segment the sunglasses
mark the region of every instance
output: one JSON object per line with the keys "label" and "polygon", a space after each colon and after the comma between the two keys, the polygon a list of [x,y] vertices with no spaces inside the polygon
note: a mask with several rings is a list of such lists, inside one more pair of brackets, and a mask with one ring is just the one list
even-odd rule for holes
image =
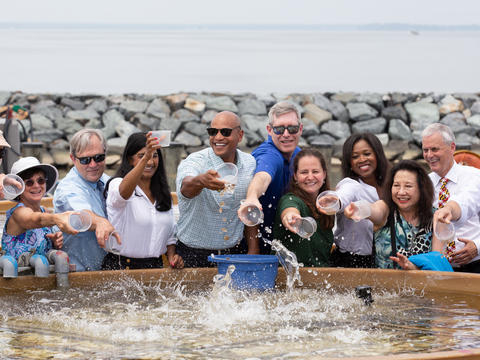
{"label": "sunglasses", "polygon": [[82,165],[87,165],[91,163],[92,159],[96,162],[94,163],[99,163],[104,161],[106,156],[105,154],[98,154],[98,155],[86,157],[76,157]]}
{"label": "sunglasses", "polygon": [[0,151],[0,159],[4,158],[4,157],[6,153],[6,148],[1,148]]}
{"label": "sunglasses", "polygon": [[25,181],[24,182],[26,186],[31,187],[35,184],[35,182],[39,184],[40,185],[44,185],[46,183],[47,179],[47,178],[40,177],[35,180],[29,179]]}
{"label": "sunglasses", "polygon": [[286,128],[289,133],[290,134],[296,134],[299,132],[300,126],[301,125],[292,125],[286,126],[280,125],[282,126],[271,126],[273,130],[274,133],[278,135],[282,135],[285,131]]}
{"label": "sunglasses", "polygon": [[216,136],[220,130],[221,135],[225,137],[229,137],[232,133],[232,131],[238,128],[242,128],[239,126],[236,127],[232,129],[230,128],[224,128],[220,129],[214,128],[209,127],[206,129],[209,136]]}

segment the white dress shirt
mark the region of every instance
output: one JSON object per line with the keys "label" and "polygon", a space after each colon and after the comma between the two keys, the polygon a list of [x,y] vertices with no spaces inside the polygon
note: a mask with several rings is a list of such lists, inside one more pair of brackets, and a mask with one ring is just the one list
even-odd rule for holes
{"label": "white dress shirt", "polygon": [[[480,198],[480,188],[477,189],[477,194],[469,193],[461,195],[465,187],[469,185],[476,176],[480,176],[480,170],[473,167],[458,165],[455,161],[454,164],[445,177],[449,180],[446,186],[450,194],[449,200],[455,200],[461,206],[461,202],[454,199],[459,197],[463,198],[468,197],[475,198],[477,202]],[[456,237],[468,239],[474,242],[477,248],[477,256],[472,261],[480,260],[480,219],[478,211],[474,212],[472,208],[469,213],[469,217],[465,216],[468,214],[462,209],[463,226],[456,227]],[[442,184],[440,176],[433,172],[428,175],[430,176],[435,189],[435,198],[433,204],[434,208],[438,208],[439,197],[438,195]],[[455,244],[457,250],[461,249],[466,245],[456,239]]]}
{"label": "white dress shirt", "polygon": [[380,200],[376,188],[365,183],[360,179],[357,181],[350,178],[345,178],[337,184],[336,191],[341,202],[341,206],[340,210],[337,214],[337,228],[334,235],[334,242],[339,248],[341,252],[350,252],[357,255],[372,255],[373,233],[373,222],[363,219],[358,222],[348,219],[343,212],[346,206],[353,202],[361,200],[365,200],[371,203]]}
{"label": "white dress shirt", "polygon": [[122,242],[126,245],[121,255],[126,257],[139,258],[145,258],[158,257],[167,252],[167,245],[176,244],[175,231],[175,222],[173,214],[173,204],[170,210],[163,212],[158,211],[138,185],[130,198],[126,200],[122,198],[119,192],[119,188],[122,178],[115,178],[110,183],[108,191],[107,204],[108,218],[115,229],[123,232]]}

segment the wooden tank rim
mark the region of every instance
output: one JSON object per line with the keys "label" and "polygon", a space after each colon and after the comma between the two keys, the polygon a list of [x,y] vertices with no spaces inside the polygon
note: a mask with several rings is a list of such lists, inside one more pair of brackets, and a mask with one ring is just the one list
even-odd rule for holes
{"label": "wooden tank rim", "polygon": [[[459,273],[428,271],[414,271],[336,268],[301,268],[300,272],[305,288],[312,288],[322,283],[327,279],[329,283],[353,288],[360,285],[371,285],[374,292],[376,288],[395,288],[399,286],[409,286],[418,290],[462,293],[472,295],[480,295],[480,288],[478,284],[480,280],[480,275],[467,273]],[[100,282],[114,281],[126,276],[145,283],[157,283],[161,281],[164,285],[180,283],[187,288],[211,287],[213,278],[217,273],[217,268],[178,269],[160,269],[115,271],[81,272],[69,274],[70,287],[84,287]],[[31,290],[53,290],[55,286],[55,275],[51,274],[49,278],[36,278],[32,276],[22,276],[12,279],[0,278],[0,293],[8,293]],[[444,359],[452,360],[461,359],[480,359],[480,349],[465,349],[421,354],[415,353],[387,356],[349,358],[353,359],[387,359],[391,360],[410,359],[414,358],[423,360]],[[281,287],[285,287],[286,279],[284,270],[279,268],[276,284]]]}

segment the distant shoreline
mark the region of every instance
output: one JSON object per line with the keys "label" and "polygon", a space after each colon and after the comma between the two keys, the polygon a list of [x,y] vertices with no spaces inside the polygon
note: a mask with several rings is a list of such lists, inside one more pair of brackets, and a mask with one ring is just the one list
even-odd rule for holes
{"label": "distant shoreline", "polygon": [[28,23],[13,22],[9,23],[0,23],[0,29],[70,29],[121,30],[155,30],[178,31],[394,31],[412,31],[421,32],[425,31],[429,32],[436,31],[442,32],[459,31],[471,31],[480,32],[480,25],[475,24],[459,25],[434,25],[424,24],[390,23],[354,24],[350,25],[340,24],[321,25],[317,24],[290,24],[286,25],[282,24],[116,24],[86,23]]}

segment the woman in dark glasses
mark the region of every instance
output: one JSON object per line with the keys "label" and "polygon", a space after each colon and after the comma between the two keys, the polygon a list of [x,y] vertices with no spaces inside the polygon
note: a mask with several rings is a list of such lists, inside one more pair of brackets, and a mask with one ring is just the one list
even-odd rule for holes
{"label": "woman in dark glasses", "polygon": [[120,256],[108,252],[102,263],[102,270],[158,268],[163,267],[162,255],[166,254],[171,267],[182,268],[184,264],[182,258],[176,254],[175,222],[173,214],[172,199],[161,152],[157,138],[143,132],[133,134],[129,137],[123,153],[121,165],[112,179],[107,182],[106,189],[108,193],[107,202],[108,218],[115,229],[123,233],[122,242],[125,246]]}
{"label": "woman in dark glasses", "polygon": [[[22,253],[35,249],[37,254],[44,255],[53,248],[60,249],[63,245],[63,238],[62,231],[71,234],[77,234],[68,224],[68,219],[72,211],[58,214],[50,214],[40,204],[42,197],[55,186],[58,177],[58,173],[55,167],[47,164],[41,164],[35,157],[26,157],[19,160],[12,165],[11,173],[20,176],[25,182],[25,191],[15,199],[19,204],[7,211],[5,224],[2,239],[2,249],[6,251],[6,255],[10,255],[18,259]],[[55,224],[62,230],[54,233],[51,229]]]}

